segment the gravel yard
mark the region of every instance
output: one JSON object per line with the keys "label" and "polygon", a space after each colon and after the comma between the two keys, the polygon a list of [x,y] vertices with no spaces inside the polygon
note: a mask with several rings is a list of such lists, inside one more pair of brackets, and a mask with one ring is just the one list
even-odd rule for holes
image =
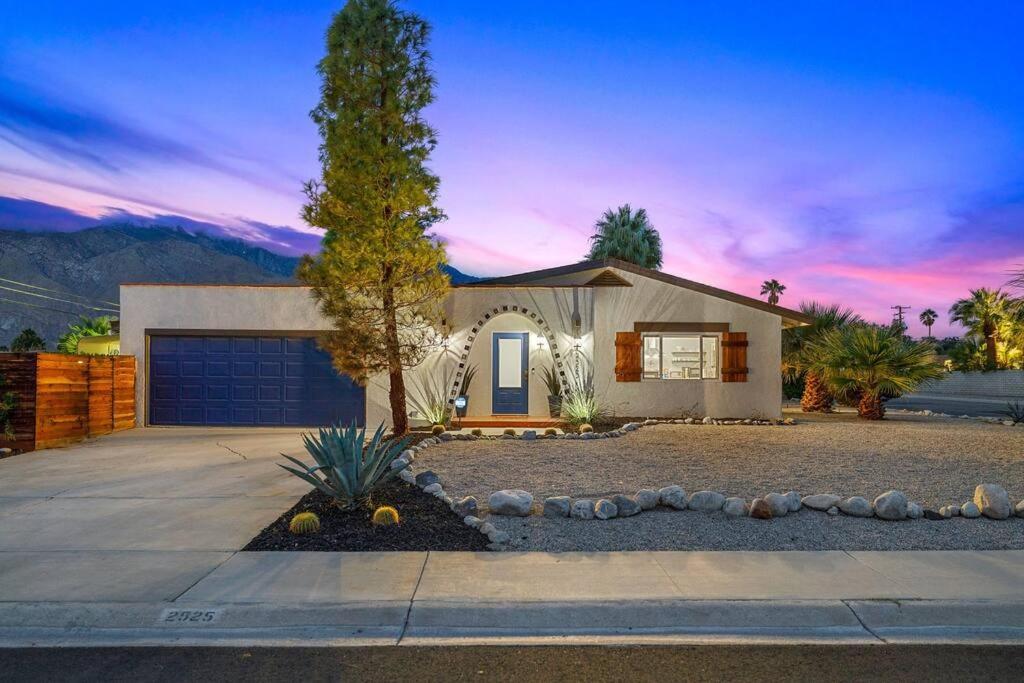
{"label": "gravel yard", "polygon": [[[1006,487],[1014,503],[1024,497],[1024,428],[989,425],[972,421],[894,414],[881,423],[867,423],[848,413],[815,417],[787,411],[799,424],[785,427],[656,425],[619,438],[590,441],[455,441],[421,453],[414,469],[435,471],[451,496],[475,495],[484,509],[490,492],[517,487],[534,493],[537,513],[544,497],[559,495],[594,498],[679,483],[689,492],[708,489],[749,499],[772,491],[861,495],[869,499],[890,488],[902,489],[912,500],[931,508],[970,500],[977,483],[992,482]],[[728,520],[720,513],[673,512],[658,510],[626,519],[599,521],[551,520],[535,515],[525,519],[493,516],[490,520],[513,537],[510,549],[557,550],[670,549],[903,549],[1024,548],[1024,518],[1000,522],[962,519],[889,523],[878,520],[835,517],[808,511],[768,522],[750,519]]]}

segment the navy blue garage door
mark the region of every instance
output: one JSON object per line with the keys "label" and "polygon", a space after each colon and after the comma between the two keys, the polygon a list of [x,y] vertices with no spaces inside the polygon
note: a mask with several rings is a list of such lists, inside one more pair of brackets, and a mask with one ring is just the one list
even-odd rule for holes
{"label": "navy blue garage door", "polygon": [[209,336],[152,336],[150,340],[149,381],[149,423],[155,425],[224,425],[313,426],[356,420],[361,426],[365,413],[365,390],[333,369],[329,355],[317,347],[314,338],[292,337]]}

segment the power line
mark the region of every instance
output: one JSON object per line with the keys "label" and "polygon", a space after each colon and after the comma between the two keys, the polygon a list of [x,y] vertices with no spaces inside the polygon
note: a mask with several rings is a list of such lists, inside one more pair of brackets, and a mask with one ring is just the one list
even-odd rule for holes
{"label": "power line", "polygon": [[86,297],[79,295],[27,283],[24,283],[6,278],[0,277],[0,281],[5,282],[23,287],[59,294],[63,296],[84,300],[90,303],[101,303],[119,307],[119,303],[90,297]]}
{"label": "power line", "polygon": [[97,307],[82,303],[69,300],[31,292],[27,292],[22,290],[0,285],[0,289],[11,291],[22,295],[33,296],[81,307],[96,311],[116,313],[120,310],[103,307]]}
{"label": "power line", "polygon": [[62,313],[73,316],[79,316],[81,313],[76,313],[43,305],[36,304],[8,299],[0,296],[0,302],[4,302],[40,309]]}

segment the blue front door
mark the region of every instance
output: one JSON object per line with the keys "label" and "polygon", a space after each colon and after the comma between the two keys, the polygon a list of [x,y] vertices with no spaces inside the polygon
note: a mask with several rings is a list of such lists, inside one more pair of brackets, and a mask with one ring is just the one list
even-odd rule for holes
{"label": "blue front door", "polygon": [[493,336],[492,359],[492,414],[527,414],[529,389],[528,383],[529,333],[495,332]]}

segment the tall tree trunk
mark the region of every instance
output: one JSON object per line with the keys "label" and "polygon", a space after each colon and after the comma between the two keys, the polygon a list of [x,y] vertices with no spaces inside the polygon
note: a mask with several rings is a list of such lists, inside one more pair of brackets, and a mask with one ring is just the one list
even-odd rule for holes
{"label": "tall tree trunk", "polygon": [[884,418],[885,412],[884,404],[880,397],[871,395],[870,393],[864,392],[858,405],[858,414],[860,418],[871,420],[879,420]]}
{"label": "tall tree trunk", "polygon": [[803,395],[801,401],[801,407],[803,412],[831,412],[831,408],[833,400],[831,392],[822,380],[816,373],[808,372],[805,376],[805,386]]}
{"label": "tall tree trunk", "polygon": [[985,330],[986,350],[986,364],[989,369],[996,369],[997,363],[996,333],[994,329],[989,328]]}
{"label": "tall tree trunk", "polygon": [[392,414],[393,430],[394,436],[402,436],[409,431],[406,400],[406,393],[400,351],[400,346],[394,300],[394,293],[390,287],[385,287],[383,298],[383,304],[385,319],[385,344],[389,370],[389,398]]}

